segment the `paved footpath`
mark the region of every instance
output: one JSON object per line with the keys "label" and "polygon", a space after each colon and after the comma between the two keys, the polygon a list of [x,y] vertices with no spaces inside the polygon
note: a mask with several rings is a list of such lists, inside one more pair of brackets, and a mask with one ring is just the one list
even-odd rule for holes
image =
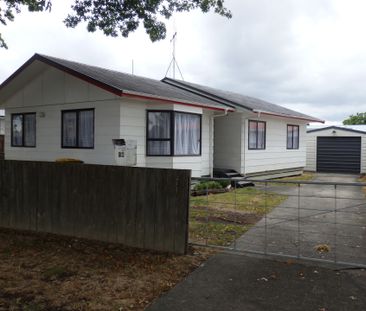
{"label": "paved footpath", "polygon": [[175,311],[186,310],[213,311],[217,310],[244,311],[294,310],[315,311],[366,311],[366,270],[336,270],[329,268],[314,267],[298,263],[288,262],[280,262],[268,259],[221,253],[212,257],[201,267],[196,270],[177,286],[154,302],[147,310],[152,311]]}

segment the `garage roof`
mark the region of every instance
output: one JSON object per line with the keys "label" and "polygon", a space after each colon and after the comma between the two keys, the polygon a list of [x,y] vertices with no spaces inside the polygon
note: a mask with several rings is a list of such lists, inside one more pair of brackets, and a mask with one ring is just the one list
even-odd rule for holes
{"label": "garage roof", "polygon": [[307,131],[307,133],[319,132],[325,130],[330,130],[330,129],[347,131],[352,132],[366,134],[366,125],[344,125],[340,126],[330,126],[314,128],[309,128]]}

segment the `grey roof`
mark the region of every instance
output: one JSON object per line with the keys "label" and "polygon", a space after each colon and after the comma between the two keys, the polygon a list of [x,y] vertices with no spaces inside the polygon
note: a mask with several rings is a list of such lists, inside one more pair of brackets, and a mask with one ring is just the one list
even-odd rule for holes
{"label": "grey roof", "polygon": [[307,133],[318,132],[325,130],[333,129],[337,130],[341,130],[350,132],[366,134],[366,125],[351,125],[347,126],[343,125],[341,126],[329,126],[312,128],[308,128]]}
{"label": "grey roof", "polygon": [[107,69],[58,58],[45,55],[36,54],[30,59],[11,76],[0,85],[0,91],[14,79],[21,72],[32,63],[37,60],[60,69],[105,89],[119,95],[130,92],[136,93],[147,96],[150,95],[157,98],[166,98],[173,101],[182,101],[188,103],[198,104],[205,107],[217,108],[223,110],[227,108],[226,106],[217,102],[178,88],[169,85],[161,81]]}
{"label": "grey roof", "polygon": [[319,122],[323,122],[323,120],[283,107],[278,105],[267,102],[263,100],[251,97],[228,91],[218,89],[193,83],[188,82],[169,78],[164,78],[162,81],[170,85],[173,85],[179,88],[190,91],[195,94],[198,94],[227,105],[231,107],[253,111],[258,111],[271,113],[282,116],[286,117],[299,118],[311,121]]}

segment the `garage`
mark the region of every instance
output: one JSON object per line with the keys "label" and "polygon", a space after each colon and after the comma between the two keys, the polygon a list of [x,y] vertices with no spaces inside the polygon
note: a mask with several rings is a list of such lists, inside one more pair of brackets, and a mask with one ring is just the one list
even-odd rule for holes
{"label": "garage", "polygon": [[360,173],[361,165],[361,137],[317,137],[317,172],[333,172],[356,173]]}
{"label": "garage", "polygon": [[329,173],[345,173],[356,174],[365,173],[365,156],[363,150],[366,150],[365,141],[366,143],[366,126],[362,125],[363,126],[354,126],[354,128],[343,126],[335,126],[312,129],[308,129],[307,134],[307,145],[306,170]]}

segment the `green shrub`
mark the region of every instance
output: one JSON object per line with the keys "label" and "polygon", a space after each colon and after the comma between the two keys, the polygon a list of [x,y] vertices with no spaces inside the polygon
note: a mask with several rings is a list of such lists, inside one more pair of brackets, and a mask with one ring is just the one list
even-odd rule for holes
{"label": "green shrub", "polygon": [[209,181],[205,182],[199,182],[198,184],[194,185],[193,190],[198,191],[204,190],[209,189],[207,190],[218,189],[222,189],[223,187],[219,182],[215,181]]}
{"label": "green shrub", "polygon": [[225,188],[231,184],[231,181],[229,180],[221,180],[223,181],[219,180],[221,181],[216,181],[221,184],[222,188]]}

